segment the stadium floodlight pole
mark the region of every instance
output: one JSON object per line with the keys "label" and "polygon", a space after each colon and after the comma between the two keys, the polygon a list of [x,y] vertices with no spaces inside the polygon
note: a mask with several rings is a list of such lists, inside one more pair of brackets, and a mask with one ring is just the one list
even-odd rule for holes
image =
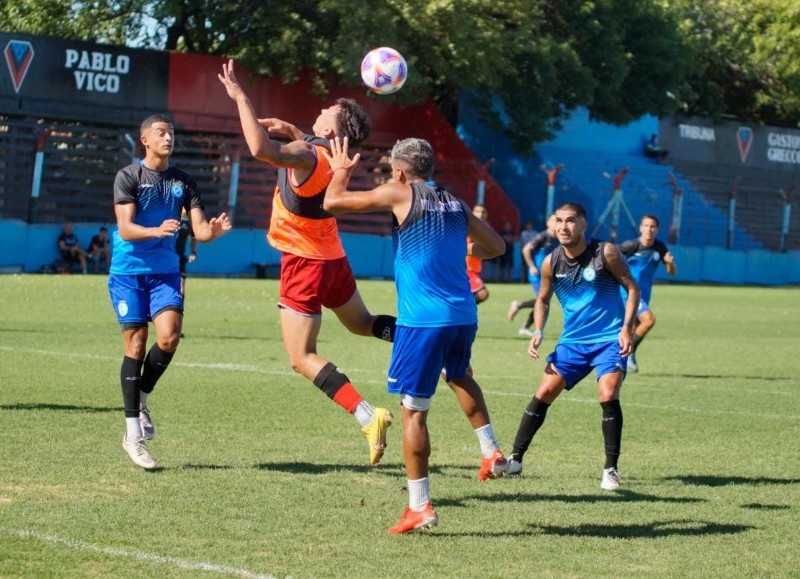
{"label": "stadium floodlight pole", "polygon": [[477,181],[476,204],[479,205],[484,205],[485,192],[485,188],[486,182],[482,179]]}
{"label": "stadium floodlight pole", "polygon": [[[592,233],[593,237],[596,234],[600,227],[607,224],[607,219],[611,214],[611,222],[609,226],[609,241],[616,242],[618,234],[620,208],[623,209],[634,231],[638,228],[636,222],[633,218],[631,213],[624,200],[622,186],[622,182],[625,177],[630,171],[630,167],[625,167],[616,174],[613,178],[613,189],[612,196],[606,207],[600,217]],[[603,176],[610,177],[606,172]]]}
{"label": "stadium floodlight pole", "polygon": [[780,191],[784,201],[783,217],[780,244],[780,252],[787,252],[788,239],[790,226],[793,192],[796,185],[793,182],[787,191]]}
{"label": "stadium floodlight pole", "polygon": [[732,250],[734,245],[735,225],[736,197],[738,186],[742,176],[738,176],[733,181],[729,198],[729,207],[728,224],[726,246],[727,250]]}
{"label": "stadium floodlight pole", "polygon": [[672,216],[669,230],[668,239],[671,244],[679,244],[682,219],[683,197],[683,190],[678,184],[677,180],[672,172],[668,172],[669,183],[665,183],[671,186],[673,195],[672,200]]}
{"label": "stadium floodlight pole", "polygon": [[237,203],[240,172],[240,168],[241,150],[237,148],[232,157],[231,162],[231,171],[228,201],[228,211],[229,219],[233,222],[235,218],[235,214]]}
{"label": "stadium floodlight pole", "polygon": [[131,148],[131,163],[135,163],[137,161],[136,154],[136,149],[137,141],[128,133],[126,133],[125,136],[126,141],[130,144]]}
{"label": "stadium floodlight pole", "polygon": [[40,195],[43,169],[44,165],[44,152],[47,139],[53,134],[53,127],[47,127],[43,129],[39,128],[34,131],[35,139],[35,155],[30,198],[28,213],[28,222],[31,223],[33,218],[38,200]]}
{"label": "stadium floodlight pole", "polygon": [[[485,205],[485,197],[486,179],[482,178],[477,181],[476,204],[479,205]],[[481,165],[481,176],[491,176],[490,172],[495,162],[495,158],[490,158]]]}
{"label": "stadium floodlight pole", "polygon": [[545,222],[554,211],[554,202],[555,186],[558,173],[562,170],[564,166],[563,164],[556,165],[558,166],[548,168],[545,164],[540,167],[547,175],[547,188],[545,214]]}

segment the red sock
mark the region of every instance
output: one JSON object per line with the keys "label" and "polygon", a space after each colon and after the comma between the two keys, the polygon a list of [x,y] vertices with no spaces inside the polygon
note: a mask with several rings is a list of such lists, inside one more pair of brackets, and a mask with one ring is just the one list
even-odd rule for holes
{"label": "red sock", "polygon": [[359,403],[363,400],[363,396],[348,382],[347,382],[337,390],[333,397],[333,401],[345,409],[349,413],[352,415]]}

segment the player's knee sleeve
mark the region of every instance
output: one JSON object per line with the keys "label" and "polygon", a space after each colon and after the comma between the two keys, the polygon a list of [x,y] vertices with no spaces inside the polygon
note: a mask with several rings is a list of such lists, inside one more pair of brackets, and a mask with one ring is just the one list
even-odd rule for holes
{"label": "player's knee sleeve", "polygon": [[406,408],[410,410],[419,411],[427,411],[430,409],[432,398],[424,398],[416,397],[408,395],[403,395],[401,400],[401,404]]}
{"label": "player's knee sleeve", "polygon": [[349,379],[346,375],[339,371],[335,365],[329,362],[322,369],[314,379],[313,384],[324,392],[329,398],[333,400],[335,395],[344,385],[349,383]]}
{"label": "player's knee sleeve", "polygon": [[387,315],[378,315],[372,325],[372,333],[375,337],[388,342],[393,342],[395,333],[396,321],[396,317]]}

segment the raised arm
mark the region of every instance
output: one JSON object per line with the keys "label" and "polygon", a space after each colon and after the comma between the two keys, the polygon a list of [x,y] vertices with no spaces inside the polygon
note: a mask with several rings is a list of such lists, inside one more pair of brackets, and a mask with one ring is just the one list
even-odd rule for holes
{"label": "raised arm", "polygon": [[328,160],[333,175],[330,183],[327,188],[323,204],[324,209],[333,214],[352,212],[360,212],[393,211],[399,220],[403,210],[407,213],[411,198],[411,189],[406,185],[396,182],[390,182],[368,191],[351,191],[346,188],[351,175],[360,157],[359,153],[349,158],[349,144],[346,136],[342,141],[337,137],[331,141],[331,152],[322,151],[323,156]]}
{"label": "raised arm", "polygon": [[281,167],[312,170],[316,161],[312,145],[303,141],[296,140],[286,144],[282,144],[270,138],[268,132],[260,122],[247,95],[244,91],[235,75],[233,59],[223,65],[222,74],[218,74],[218,78],[226,90],[229,97],[236,103],[245,140],[252,155],[259,160]]}

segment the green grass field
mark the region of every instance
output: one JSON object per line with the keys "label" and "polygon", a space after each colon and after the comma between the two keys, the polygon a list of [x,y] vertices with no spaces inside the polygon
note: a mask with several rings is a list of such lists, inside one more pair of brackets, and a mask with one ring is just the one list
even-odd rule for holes
{"label": "green grass field", "polygon": [[[800,305],[798,289],[657,286],[653,305],[659,322],[638,353],[642,372],[627,379],[621,395],[625,417],[620,493],[605,493],[598,488],[603,458],[599,407],[592,377],[555,402],[527,457],[524,477],[479,483],[475,477],[480,460],[477,440],[446,386],[435,397],[429,421],[433,443],[431,489],[441,524],[429,533],[398,537],[385,534],[407,504],[399,419],[389,432],[389,446],[380,466],[369,467],[367,446],[354,419],[289,369],[279,336],[275,280],[189,279],[184,342],[149,402],[159,432],[150,447],[162,468],[152,474],[133,466],[120,447],[124,426],[119,380],[122,344],[102,276],[5,276],[0,276],[0,577],[55,577],[355,577],[708,576],[800,576],[800,364],[798,360]],[[505,318],[509,301],[529,296],[527,285],[490,285],[492,297],[480,306],[481,324],[472,359],[476,377],[483,386],[501,445],[509,450],[521,413],[537,385],[544,362],[527,358],[527,342]],[[326,312],[318,352],[341,367],[371,402],[395,409],[398,400],[384,392],[390,345],[350,335]],[[391,282],[363,281],[359,289],[373,312],[395,312]],[[554,306],[543,349],[549,352],[560,328],[560,310]]]}

